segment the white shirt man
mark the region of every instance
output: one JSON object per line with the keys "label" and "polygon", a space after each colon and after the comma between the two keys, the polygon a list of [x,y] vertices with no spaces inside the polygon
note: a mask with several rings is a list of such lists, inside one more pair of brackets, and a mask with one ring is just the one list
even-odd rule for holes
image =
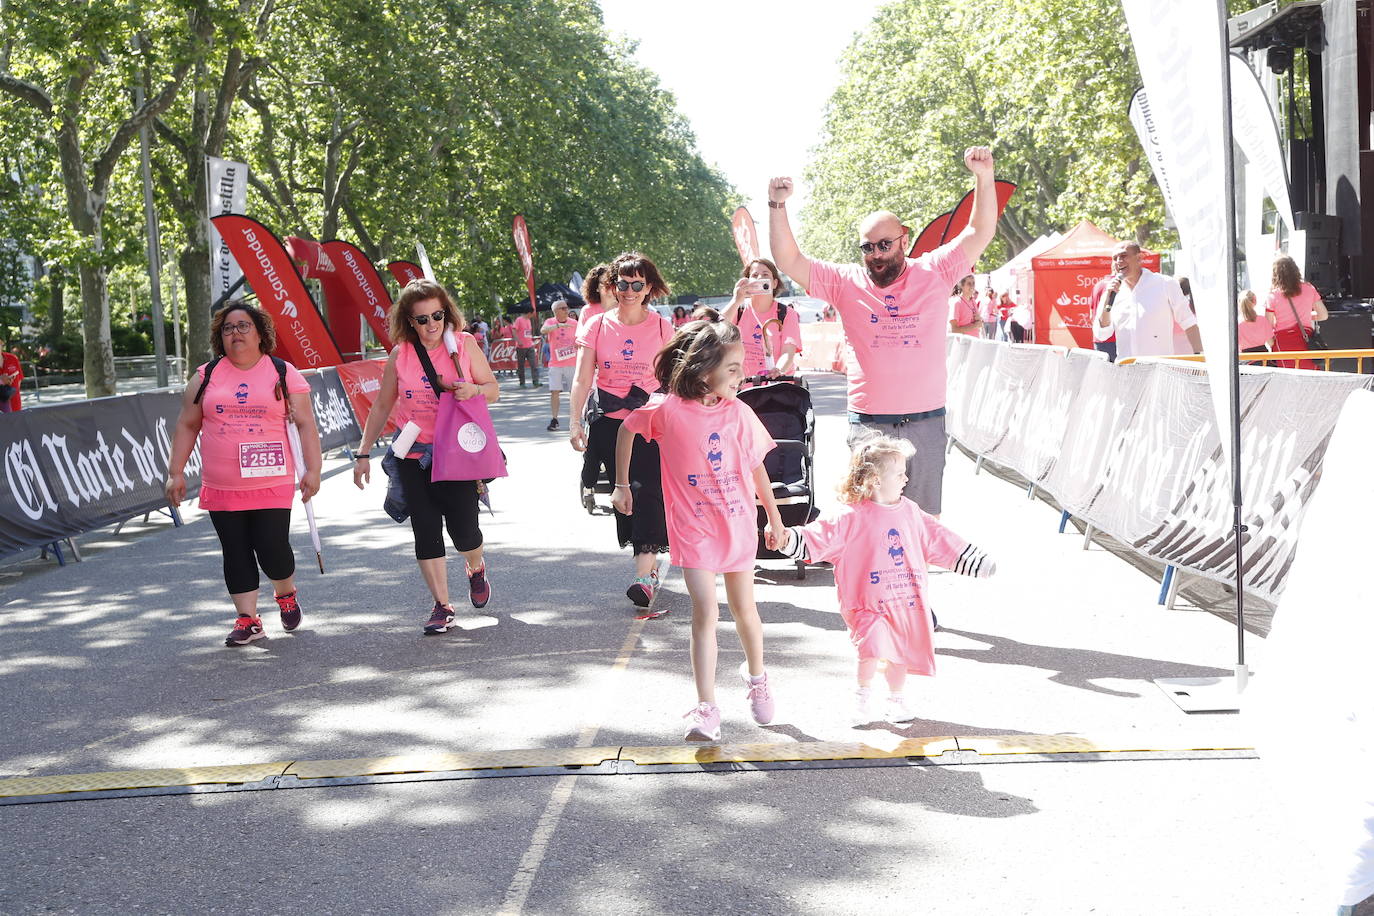
{"label": "white shirt man", "polygon": [[1106,340],[1116,333],[1118,358],[1177,355],[1173,329],[1176,323],[1185,333],[1192,352],[1200,352],[1201,346],[1196,317],[1176,280],[1153,272],[1141,266],[1139,247],[1133,243],[1123,243],[1112,253],[1117,275],[1108,282],[1107,293],[1102,297],[1093,323],[1094,341]]}

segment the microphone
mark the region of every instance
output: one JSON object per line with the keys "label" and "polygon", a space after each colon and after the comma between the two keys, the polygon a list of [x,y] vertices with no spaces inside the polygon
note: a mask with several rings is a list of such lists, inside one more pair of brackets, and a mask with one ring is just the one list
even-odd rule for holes
{"label": "microphone", "polygon": [[[1119,285],[1118,289],[1109,291],[1106,304],[1106,308],[1110,309],[1114,303],[1114,301],[1119,290]],[[1113,276],[1117,279],[1118,284],[1124,279],[1124,275],[1121,273],[1117,273]]]}

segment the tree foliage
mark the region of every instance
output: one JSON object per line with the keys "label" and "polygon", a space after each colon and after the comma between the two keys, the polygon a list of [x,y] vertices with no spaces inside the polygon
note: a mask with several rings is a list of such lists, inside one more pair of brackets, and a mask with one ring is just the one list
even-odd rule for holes
{"label": "tree foliage", "polygon": [[[110,271],[143,262],[136,129],[146,121],[154,128],[153,162],[164,247],[174,249],[188,312],[192,366],[208,346],[209,305],[203,157],[215,154],[249,163],[252,175],[248,211],[280,234],[355,240],[376,261],[413,256],[415,241],[424,242],[440,278],[473,310],[524,297],[522,272],[509,234],[513,214],[523,212],[530,225],[540,279],[559,279],[630,248],[653,256],[677,291],[727,289],[738,269],[727,221],[740,196],[698,154],[692,132],[654,75],[632,61],[633,49],[608,36],[595,0],[163,0],[51,3],[46,0],[0,0],[0,160],[24,162],[25,183],[0,189],[0,234],[82,282],[87,371],[103,389],[110,344]],[[144,85],[149,105],[135,113],[131,89]]]}
{"label": "tree foliage", "polygon": [[806,175],[812,189],[803,227],[804,245],[816,256],[850,259],[857,222],[870,210],[891,208],[917,232],[972,187],[961,156],[968,145],[991,145],[999,174],[1019,185],[984,263],[993,264],[1019,251],[1041,234],[1066,228],[1087,217],[1114,234],[1159,247],[1172,244],[1173,235],[1163,229],[1163,201],[1127,116],[1129,101],[1140,80],[1118,0],[894,0],[846,52],[841,83],[829,102],[824,133]]}

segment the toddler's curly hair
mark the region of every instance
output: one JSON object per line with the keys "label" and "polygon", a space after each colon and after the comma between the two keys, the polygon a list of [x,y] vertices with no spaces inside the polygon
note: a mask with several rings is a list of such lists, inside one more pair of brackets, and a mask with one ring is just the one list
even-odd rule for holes
{"label": "toddler's curly hair", "polygon": [[876,495],[879,478],[885,463],[891,459],[904,462],[915,454],[914,446],[905,440],[883,435],[874,435],[857,444],[851,454],[851,461],[846,475],[837,488],[837,496],[840,502],[850,505],[873,499]]}

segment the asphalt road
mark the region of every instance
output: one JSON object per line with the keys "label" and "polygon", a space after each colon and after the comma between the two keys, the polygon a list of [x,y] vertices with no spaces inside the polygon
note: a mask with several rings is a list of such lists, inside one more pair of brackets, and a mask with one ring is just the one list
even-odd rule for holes
{"label": "asphalt road", "polygon": [[[1312,862],[1269,799],[1259,760],[1162,760],[532,777],[54,803],[0,808],[0,913],[63,912],[408,913],[569,912],[920,913],[1293,914],[1333,910],[1312,896]],[[296,521],[303,627],[289,636],[266,614],[269,639],[232,651],[221,644],[231,622],[213,530],[195,509],[180,531],[160,522],[82,540],[88,561],[59,569],[29,559],[1,579],[0,776],[500,749],[675,744],[693,697],[687,659],[688,606],[675,573],[660,598],[667,617],[638,623],[624,594],[631,563],[615,546],[609,519],[589,517],[576,502],[577,459],[562,434],[547,433],[547,391],[507,388],[494,413],[513,476],[492,486],[496,513],[484,517],[494,595],[483,620],[439,638],[419,634],[430,604],[414,564],[409,531],[381,513],[382,480],[359,494],[343,461],[330,459],[318,503],[328,574],[314,572],[301,518]],[[1064,733],[1208,747],[1245,742],[1242,717],[1183,715],[1150,679],[1225,673],[1235,631],[1217,616],[1184,606],[1169,613],[1155,605],[1158,583],[1108,552],[1056,532],[1058,513],[954,453],[946,474],[946,522],[999,559],[994,580],[934,577],[939,676],[912,685],[924,717],[906,726],[848,724],[853,662],[826,570],[797,583],[781,564],[760,571],[757,588],[779,709],[776,725],[753,726],[734,672],[742,656],[729,625],[722,622],[720,684],[728,742],[863,741],[880,748],[922,736]],[[841,379],[816,379],[819,493],[825,506],[844,459]],[[1263,640],[1251,639],[1251,664],[1262,671]]]}

